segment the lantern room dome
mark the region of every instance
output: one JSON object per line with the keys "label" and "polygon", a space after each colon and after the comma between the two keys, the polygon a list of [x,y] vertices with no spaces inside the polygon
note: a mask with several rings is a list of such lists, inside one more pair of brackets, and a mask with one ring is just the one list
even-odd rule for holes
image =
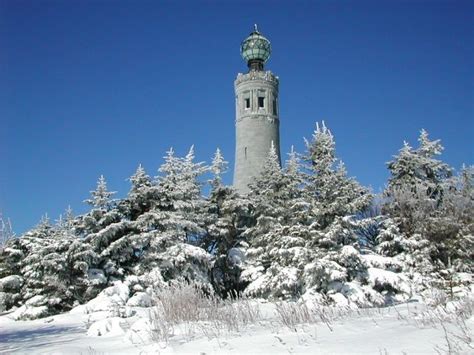
{"label": "lantern room dome", "polygon": [[254,30],[241,44],[241,54],[244,60],[248,63],[249,67],[251,62],[256,61],[260,62],[263,64],[269,59],[271,52],[271,46],[270,41],[261,34],[258,30],[256,24]]}

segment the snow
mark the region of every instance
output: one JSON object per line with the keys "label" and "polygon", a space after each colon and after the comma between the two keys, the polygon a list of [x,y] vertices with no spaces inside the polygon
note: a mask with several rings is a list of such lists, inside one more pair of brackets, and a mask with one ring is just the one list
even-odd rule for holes
{"label": "snow", "polygon": [[393,272],[377,268],[368,268],[369,280],[370,285],[375,288],[380,289],[392,289],[401,291],[405,293],[410,293],[410,288],[407,281],[405,275],[397,274]]}
{"label": "snow", "polygon": [[126,338],[133,344],[140,344],[154,341],[153,340],[153,326],[150,320],[142,318],[133,323],[129,330],[128,330],[126,334]]}
{"label": "snow", "polygon": [[128,300],[126,305],[132,307],[148,307],[152,306],[152,302],[151,298],[147,293],[143,292],[137,292]]}
{"label": "snow", "polygon": [[40,295],[36,295],[38,296],[35,296],[26,301],[26,305],[31,306],[39,306],[44,304],[45,302],[45,297]]}
{"label": "snow", "polygon": [[402,264],[397,260],[391,257],[383,256],[375,254],[367,254],[365,255],[361,255],[361,257],[369,267],[373,267],[383,269],[387,269],[393,271],[397,271],[402,269]]}
{"label": "snow", "polygon": [[23,282],[23,280],[20,276],[16,275],[11,275],[0,279],[0,291],[14,291],[19,290]]}
{"label": "snow", "polygon": [[96,312],[106,312],[113,313],[119,311],[120,307],[124,307],[129,299],[129,290],[128,286],[120,281],[116,281],[114,285],[105,289],[95,298],[83,305],[76,307],[70,311],[73,314],[90,314]]}
{"label": "snow", "polygon": [[110,298],[114,301],[122,304],[126,302],[128,300],[129,296],[129,289],[127,285],[119,281],[117,281],[114,285],[105,289],[101,292],[101,294]]}
{"label": "snow", "polygon": [[115,336],[119,336],[124,334],[124,330],[121,325],[122,322],[124,322],[124,319],[119,317],[113,317],[111,318],[99,320],[93,323],[89,328],[87,332],[87,336],[109,336],[107,337]]}
{"label": "snow", "polygon": [[469,273],[457,273],[456,277],[459,282],[464,284],[468,285],[473,283],[473,275]]}
{"label": "snow", "polygon": [[48,307],[46,306],[33,306],[23,305],[15,310],[11,315],[12,319],[18,320],[29,319],[34,319],[39,318],[47,314],[48,312]]}
{"label": "snow", "polygon": [[359,307],[368,307],[374,305],[374,304],[380,306],[384,305],[384,297],[379,293],[375,291],[371,288],[366,286],[362,286],[356,283],[352,282],[346,282],[342,287],[341,291],[344,296],[347,297],[348,301],[354,304]]}
{"label": "snow", "polygon": [[[241,328],[239,332],[220,329],[213,332],[200,332],[205,327],[205,323],[185,324],[175,325],[168,339],[158,339],[149,331],[157,328],[144,312],[129,318],[110,317],[96,320],[90,324],[88,315],[77,312],[71,312],[36,320],[22,321],[14,321],[9,313],[0,317],[0,354],[23,353],[74,354],[84,353],[125,354],[151,353],[170,354],[285,354],[289,353],[302,354],[329,353],[346,354],[361,353],[365,354],[396,353],[436,353],[435,349],[448,349],[442,327],[438,325],[428,326],[414,320],[423,316],[427,309],[425,305],[418,303],[411,303],[380,309],[350,310],[346,308],[335,308],[331,311],[325,311],[329,321],[296,325],[294,331],[282,325],[276,311],[277,304],[260,300],[259,304],[261,316],[260,320]],[[455,334],[457,330],[455,323],[445,322],[446,330]],[[474,320],[472,316],[465,322],[471,331],[474,325]]]}

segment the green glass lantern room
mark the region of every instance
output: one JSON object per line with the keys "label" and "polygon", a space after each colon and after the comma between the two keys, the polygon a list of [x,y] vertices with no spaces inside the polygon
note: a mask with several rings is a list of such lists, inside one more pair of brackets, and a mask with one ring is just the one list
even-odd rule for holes
{"label": "green glass lantern room", "polygon": [[263,70],[264,65],[269,58],[271,53],[271,46],[270,41],[261,34],[258,30],[255,24],[255,29],[241,44],[241,54],[243,58],[247,63],[250,70],[256,70],[258,71]]}

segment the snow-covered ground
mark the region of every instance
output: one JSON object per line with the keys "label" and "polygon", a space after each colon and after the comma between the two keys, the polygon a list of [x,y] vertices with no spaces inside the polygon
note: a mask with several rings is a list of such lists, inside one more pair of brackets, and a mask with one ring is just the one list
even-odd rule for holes
{"label": "snow-covered ground", "polygon": [[[360,354],[418,354],[447,353],[450,348],[456,353],[472,353],[474,344],[472,340],[474,321],[472,315],[463,323],[442,312],[432,312],[423,304],[415,302],[379,309],[325,311],[315,322],[291,325],[291,314],[296,309],[294,304],[279,304],[253,301],[253,307],[259,311],[258,321],[240,327],[239,331],[226,331],[224,323],[186,322],[169,327],[166,335],[150,332],[149,309],[134,307],[135,314],[130,317],[113,317],[106,311],[85,312],[85,307],[81,306],[71,312],[36,320],[18,321],[11,319],[11,313],[0,317],[0,353],[57,354],[122,354],[126,353],[181,354]],[[281,313],[287,311],[289,321],[285,327]]]}

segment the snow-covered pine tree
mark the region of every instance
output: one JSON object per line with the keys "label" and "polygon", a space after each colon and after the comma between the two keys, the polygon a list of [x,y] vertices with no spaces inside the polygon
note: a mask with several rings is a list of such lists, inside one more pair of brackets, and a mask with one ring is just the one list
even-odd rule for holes
{"label": "snow-covered pine tree", "polygon": [[260,235],[267,232],[269,228],[281,218],[284,214],[288,212],[283,209],[283,202],[286,197],[284,191],[286,187],[285,184],[283,171],[280,167],[279,158],[272,142],[266,161],[261,174],[257,177],[253,183],[249,185],[250,190],[249,195],[254,206],[254,213],[257,220],[257,224],[253,230],[248,232],[248,236],[255,235]]}
{"label": "snow-covered pine tree", "polygon": [[[90,229],[85,241],[91,244],[100,257],[95,272],[99,274],[105,273],[106,278],[113,281],[123,279],[128,275],[136,273],[138,265],[142,260],[150,243],[151,234],[138,219],[147,213],[156,201],[154,197],[154,187],[150,178],[146,173],[143,167],[139,165],[136,171],[129,179],[131,187],[127,197],[115,203],[113,208],[106,212],[101,209],[94,209],[81,219],[85,222],[91,221],[90,225],[97,224],[97,228]],[[100,276],[96,281],[104,280]]]}
{"label": "snow-covered pine tree", "polygon": [[215,291],[223,297],[234,297],[241,293],[244,287],[239,281],[243,254],[242,249],[243,246],[241,236],[242,232],[251,225],[251,209],[250,202],[244,196],[240,196],[232,187],[223,185],[222,180],[222,176],[227,170],[228,163],[224,159],[219,149],[217,149],[210,168],[213,177],[209,182],[211,188],[208,200],[208,207],[206,227],[207,232],[203,242],[204,249],[209,251],[214,257],[214,261],[211,272],[211,278]]}
{"label": "snow-covered pine tree", "polygon": [[165,161],[159,169],[160,175],[156,177],[153,187],[153,193],[155,197],[154,205],[151,207],[150,211],[140,216],[139,222],[144,230],[151,229],[172,230],[173,240],[197,242],[204,232],[203,227],[205,222],[202,213],[205,207],[205,203],[204,199],[201,195],[201,183],[198,178],[207,170],[203,163],[194,163],[194,149],[192,146],[185,158],[175,157],[173,149],[168,150]]}
{"label": "snow-covered pine tree", "polygon": [[122,218],[122,215],[116,207],[116,201],[110,199],[116,192],[108,191],[105,178],[101,175],[98,181],[96,190],[90,191],[92,197],[83,201],[93,207],[90,212],[80,217],[77,223],[76,232],[84,237],[91,233],[94,233],[111,224],[118,221]]}
{"label": "snow-covered pine tree", "polygon": [[45,275],[43,264],[44,251],[51,247],[54,230],[53,226],[49,223],[49,218],[45,215],[36,227],[19,238],[19,246],[23,256],[20,262],[20,274],[23,280],[23,285],[20,292],[21,304],[31,299],[34,301],[29,301],[29,305],[33,307],[39,307],[36,312],[41,316],[49,314],[46,297],[42,293],[47,286],[47,282],[44,277]]}
{"label": "snow-covered pine tree", "polygon": [[410,275],[420,275],[419,280],[430,280],[437,288],[444,283],[439,281],[442,277],[451,280],[456,271],[472,271],[474,240],[473,236],[474,232],[472,211],[474,207],[473,198],[466,195],[466,189],[462,186],[471,186],[463,171],[458,177],[452,177],[452,168],[436,158],[443,150],[439,140],[431,141],[426,131],[422,129],[419,139],[419,147],[415,150],[406,143],[399,153],[388,165],[391,175],[385,193],[386,201],[382,210],[391,217],[400,229],[400,236],[390,241],[383,232],[380,237],[382,242],[376,249],[391,247],[391,255],[401,260]]}
{"label": "snow-covered pine tree", "polygon": [[176,210],[181,213],[186,220],[195,224],[194,226],[189,226],[185,227],[186,236],[187,242],[198,246],[202,237],[205,233],[205,226],[207,218],[206,214],[207,210],[207,204],[202,194],[202,189],[203,183],[200,179],[204,173],[208,171],[209,167],[203,162],[194,162],[195,157],[194,146],[192,146],[184,159],[182,170],[181,201],[176,203]]}
{"label": "snow-covered pine tree", "polygon": [[473,165],[469,166],[467,166],[463,164],[458,178],[458,182],[460,186],[460,188],[458,188],[461,192],[463,196],[465,196],[470,199],[474,199],[474,167]]}
{"label": "snow-covered pine tree", "polygon": [[308,205],[302,197],[301,191],[302,177],[300,172],[297,154],[292,150],[284,171],[280,168],[277,156],[272,146],[269,153],[268,159],[261,175],[254,184],[250,185],[250,196],[255,212],[256,224],[247,230],[244,234],[250,245],[246,253],[246,258],[241,278],[249,284],[245,292],[249,295],[262,297],[277,298],[294,298],[299,296],[304,286],[301,277],[304,267],[313,257],[312,251],[306,248],[307,241],[315,231],[312,226],[307,225],[306,212]]}
{"label": "snow-covered pine tree", "polygon": [[42,266],[44,274],[43,279],[48,283],[42,292],[48,299],[49,311],[53,313],[63,311],[70,308],[77,302],[83,303],[96,295],[102,289],[93,286],[88,278],[89,270],[97,265],[99,258],[98,254],[94,251],[92,245],[82,238],[75,235],[74,220],[72,210],[69,205],[66,211],[63,219],[53,227],[48,246],[38,251],[42,256]]}
{"label": "snow-covered pine tree", "polygon": [[435,211],[429,216],[426,222],[425,234],[430,241],[435,242],[438,247],[438,253],[444,265],[455,270],[471,272],[474,267],[473,263],[474,257],[474,190],[473,186],[474,180],[474,167],[469,167],[463,166],[459,174],[448,180],[444,185],[442,200]]}
{"label": "snow-covered pine tree", "polygon": [[73,232],[73,231],[75,220],[74,214],[72,209],[70,205],[66,208],[66,210],[64,216],[64,225],[69,231]]}
{"label": "snow-covered pine tree", "polygon": [[123,201],[115,201],[110,199],[115,192],[109,192],[104,178],[102,175],[99,179],[96,190],[91,192],[91,198],[84,201],[94,207],[85,215],[79,217],[77,222],[76,233],[84,238],[85,242],[91,245],[98,258],[96,267],[105,273],[107,279],[112,280],[121,279],[133,266],[133,260],[139,259],[134,254],[134,250],[126,236],[136,231],[129,219],[130,219],[129,208],[125,207]]}
{"label": "snow-covered pine tree", "polygon": [[[358,249],[359,245],[353,224],[344,217],[359,213],[369,206],[372,198],[371,194],[353,179],[348,177],[344,165],[335,158],[335,144],[332,134],[324,124],[320,127],[318,123],[312,141],[307,143],[307,153],[303,158],[306,162],[307,173],[302,185],[298,177],[293,178],[293,193],[286,195],[294,198],[284,198],[292,217],[285,223],[271,223],[275,228],[269,232],[260,234],[253,246],[262,238],[261,251],[255,250],[255,254],[265,255],[264,249],[268,250],[268,261],[266,266],[264,259],[260,258],[261,264],[243,273],[243,277],[249,277],[252,281],[247,290],[248,293],[264,296],[289,298],[298,297],[305,293],[318,293],[322,295],[341,292],[342,286],[355,281],[364,282],[365,268]],[[353,290],[352,286],[347,286],[347,290]],[[292,186],[286,182],[284,186]],[[303,187],[301,191],[296,187]]]}
{"label": "snow-covered pine tree", "polygon": [[213,179],[209,181],[210,184],[213,189],[217,189],[223,186],[222,179],[222,175],[226,173],[228,169],[228,162],[224,158],[219,148],[217,148],[215,153],[209,170],[210,170],[213,175]]}
{"label": "snow-covered pine tree", "polygon": [[91,244],[99,256],[98,273],[102,269],[109,281],[122,280],[129,275],[137,275],[146,279],[148,274],[159,272],[161,280],[167,281],[181,277],[190,281],[196,280],[208,284],[209,255],[200,248],[189,245],[189,242],[197,241],[204,232],[204,200],[200,194],[201,184],[197,178],[206,170],[202,163],[194,163],[194,152],[192,147],[185,158],[176,157],[171,149],[168,153],[164,163],[159,169],[161,174],[151,183],[143,168],[139,167],[131,179],[132,185],[130,192],[126,199],[119,201],[107,209],[95,208],[88,214],[80,218],[82,225],[94,227],[82,228],[86,236],[85,241]]}
{"label": "snow-covered pine tree", "polygon": [[403,232],[408,234],[419,233],[423,230],[428,216],[434,213],[442,202],[444,192],[447,183],[452,174],[452,169],[446,164],[436,158],[444,149],[439,140],[431,141],[426,131],[422,129],[419,139],[419,147],[415,150],[405,141],[404,146],[393,160],[387,164],[391,175],[384,193],[388,200],[384,207],[384,212],[397,219]]}
{"label": "snow-covered pine tree", "polygon": [[398,255],[405,251],[406,251],[406,247],[405,242],[406,237],[401,233],[399,228],[395,222],[391,218],[386,218],[381,224],[380,230],[376,238],[374,249],[378,254],[391,257]]}
{"label": "snow-covered pine tree", "polygon": [[304,176],[301,170],[301,164],[299,154],[295,151],[292,145],[284,172],[283,180],[286,187],[285,191],[286,197],[282,200],[286,206],[284,208],[287,212],[283,217],[284,224],[294,224],[298,223],[308,225],[312,223],[308,218],[308,212],[310,205],[305,196],[303,191],[304,181]]}
{"label": "snow-covered pine tree", "polygon": [[84,301],[84,292],[87,287],[87,273],[89,265],[93,263],[95,254],[90,245],[72,235],[63,229],[56,226],[51,230],[51,234],[45,240],[45,244],[40,247],[28,256],[24,261],[29,264],[24,266],[25,274],[27,280],[30,266],[40,262],[35,268],[35,272],[40,274],[41,280],[43,284],[39,289],[35,290],[39,296],[43,297],[42,305],[47,306],[47,310],[48,314],[54,314],[72,308],[73,304],[78,300]]}
{"label": "snow-covered pine tree", "polygon": [[197,245],[205,233],[205,201],[201,194],[201,183],[198,178],[208,169],[202,163],[194,163],[194,148],[192,147],[184,158],[175,157],[173,149],[168,150],[164,163],[159,170],[160,174],[156,179],[153,185],[154,202],[149,211],[140,215],[134,223],[134,227],[141,231],[142,237],[146,237],[149,243],[140,260],[137,272],[142,273],[158,269],[165,281],[182,278],[190,282],[192,281],[200,283],[208,287],[209,283],[208,275],[210,259],[209,254]]}
{"label": "snow-covered pine tree", "polygon": [[212,179],[208,181],[211,189],[209,195],[207,207],[208,207],[208,219],[206,222],[206,234],[201,243],[203,248],[214,254],[218,254],[221,255],[226,253],[229,247],[235,234],[230,231],[227,224],[222,219],[223,214],[222,212],[223,204],[228,197],[231,190],[222,184],[222,175],[227,171],[228,163],[224,159],[218,147],[215,153],[209,170],[212,174]]}
{"label": "snow-covered pine tree", "polygon": [[428,188],[432,196],[442,192],[442,183],[448,178],[452,176],[452,169],[445,163],[433,157],[440,155],[444,149],[439,140],[431,141],[426,130],[422,129],[420,133],[419,142],[419,147],[417,151],[421,161],[422,174],[427,178],[422,180],[429,185]]}
{"label": "snow-covered pine tree", "polygon": [[308,172],[306,179],[305,189],[305,193],[311,204],[309,212],[314,221],[318,223],[321,229],[328,227],[338,216],[345,216],[359,213],[368,207],[372,201],[372,196],[367,189],[363,187],[353,178],[348,177],[346,170],[342,161],[338,160],[335,155],[335,142],[332,134],[323,122],[321,127],[317,122],[312,141],[306,141],[307,152],[303,158],[306,162],[306,168]]}
{"label": "snow-covered pine tree", "polygon": [[153,195],[152,182],[150,177],[142,166],[141,163],[134,174],[128,179],[131,183],[131,188],[126,199],[122,201],[118,208],[125,207],[126,211],[124,212],[129,216],[131,220],[135,220],[141,214],[149,210],[153,202]]}
{"label": "snow-covered pine tree", "polygon": [[[0,312],[7,310],[14,306],[18,306],[21,300],[20,291],[21,287],[23,284],[23,277],[21,277],[20,267],[20,263],[24,256],[24,252],[21,245],[20,239],[11,237],[9,230],[9,226],[6,227],[2,226],[4,234],[4,238],[0,247]],[[3,220],[0,221],[4,224]]]}
{"label": "snow-covered pine tree", "polygon": [[437,159],[435,157],[440,155],[444,149],[439,140],[432,141],[428,139],[428,134],[423,128],[418,139],[419,143],[419,148],[413,149],[406,141],[398,156],[388,163],[388,168],[391,174],[388,184],[387,193],[389,194],[392,188],[408,185],[414,187],[419,184],[425,186],[428,195],[433,198],[442,191],[442,185],[444,181],[452,175],[452,170],[448,165]]}
{"label": "snow-covered pine tree", "polygon": [[106,181],[103,175],[101,175],[97,183],[97,187],[95,191],[90,191],[91,195],[91,198],[84,201],[85,202],[96,208],[103,209],[110,209],[112,202],[111,198],[116,192],[112,191],[108,191]]}
{"label": "snow-covered pine tree", "polygon": [[65,211],[64,214],[60,214],[55,226],[55,227],[63,233],[74,233],[73,228],[74,230],[74,217],[72,209],[69,205],[68,207]]}
{"label": "snow-covered pine tree", "polygon": [[133,195],[134,194],[140,194],[141,190],[141,189],[152,186],[151,185],[151,180],[149,176],[141,164],[140,163],[135,172],[128,180],[131,182],[131,188],[129,194]]}
{"label": "snow-covered pine tree", "polygon": [[70,309],[76,301],[86,301],[98,293],[89,291],[89,282],[87,278],[89,267],[94,263],[96,256],[89,244],[75,236],[72,229],[67,229],[65,219],[61,219],[61,224],[51,225],[47,218],[43,218],[39,225],[19,238],[7,248],[0,258],[0,264],[13,267],[9,270],[9,276],[0,280],[0,285],[8,284],[15,285],[15,289],[6,290],[10,294],[5,298],[10,301],[9,306],[23,304],[22,310],[18,311],[17,317],[23,319],[40,317]]}
{"label": "snow-covered pine tree", "polygon": [[13,231],[12,225],[10,219],[5,219],[0,212],[0,248],[1,248],[5,245],[7,241],[15,237],[15,233]]}
{"label": "snow-covered pine tree", "polygon": [[[348,178],[344,167],[341,163],[336,165],[334,138],[324,123],[321,127],[317,126],[312,142],[307,142],[308,152],[304,158],[308,164],[306,179],[301,175],[296,153],[292,152],[286,169],[281,171],[276,163],[275,157],[269,154],[269,161],[261,178],[257,180],[251,191],[257,218],[257,224],[244,234],[249,238],[250,247],[247,252],[247,258],[242,276],[249,284],[245,292],[250,295],[273,298],[297,298],[310,293],[333,303],[328,295],[344,293],[350,299],[359,304],[374,304],[363,295],[376,291],[368,289],[360,289],[360,284],[367,283],[366,267],[360,255],[356,231],[357,225],[344,216],[358,213],[370,204],[371,195],[353,179]],[[377,302],[384,298],[377,295]],[[339,298],[347,299],[339,294]]]}

